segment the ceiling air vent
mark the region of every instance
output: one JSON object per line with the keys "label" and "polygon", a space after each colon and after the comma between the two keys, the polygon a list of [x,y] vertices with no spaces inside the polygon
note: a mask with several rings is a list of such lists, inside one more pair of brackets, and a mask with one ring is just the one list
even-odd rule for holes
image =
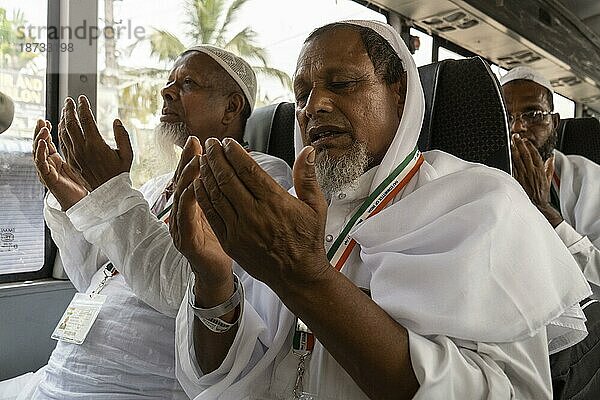
{"label": "ceiling air vent", "polygon": [[468,29],[479,24],[479,22],[476,18],[461,10],[455,10],[429,17],[421,21],[432,29],[441,32],[447,32]]}
{"label": "ceiling air vent", "polygon": [[584,103],[600,103],[600,95],[596,95],[594,96],[588,97],[580,99],[581,102]]}
{"label": "ceiling air vent", "polygon": [[567,86],[571,87],[581,83],[583,82],[578,78],[574,76],[567,76],[551,80],[550,84],[554,87],[563,87]]}
{"label": "ceiling air vent", "polygon": [[524,50],[506,55],[498,58],[498,62],[509,67],[513,67],[519,65],[532,63],[536,61],[541,60],[541,56],[540,56],[532,51],[528,50]]}

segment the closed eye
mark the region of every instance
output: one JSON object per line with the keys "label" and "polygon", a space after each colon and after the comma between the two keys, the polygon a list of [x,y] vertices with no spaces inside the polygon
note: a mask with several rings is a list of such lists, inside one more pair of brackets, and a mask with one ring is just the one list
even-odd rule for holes
{"label": "closed eye", "polygon": [[300,93],[295,96],[295,100],[297,104],[297,105],[302,106],[305,104],[308,97],[308,94],[303,92],[301,93]]}
{"label": "closed eye", "polygon": [[356,85],[358,81],[352,80],[348,81],[338,81],[332,82],[328,85],[334,90],[339,90],[351,88]]}

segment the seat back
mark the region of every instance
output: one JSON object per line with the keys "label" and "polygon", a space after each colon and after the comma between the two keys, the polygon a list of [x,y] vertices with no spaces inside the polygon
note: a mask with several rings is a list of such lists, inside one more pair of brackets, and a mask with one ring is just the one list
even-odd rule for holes
{"label": "seat back", "polygon": [[438,149],[468,161],[481,163],[511,173],[510,140],[506,110],[499,82],[485,61],[479,57],[457,60],[447,60],[419,67],[419,72],[425,96],[426,107],[424,120],[419,139],[419,147],[422,151]]}
{"label": "seat back", "polygon": [[579,155],[587,158],[595,163],[600,164],[600,122],[595,118],[590,117],[588,118],[572,118],[561,120],[558,129],[558,138],[557,149],[565,154],[574,155]]}
{"label": "seat back", "polygon": [[283,159],[292,168],[295,159],[294,138],[295,104],[288,101],[269,105],[255,109],[251,116],[248,120],[245,129],[244,138],[252,150],[259,151]]}

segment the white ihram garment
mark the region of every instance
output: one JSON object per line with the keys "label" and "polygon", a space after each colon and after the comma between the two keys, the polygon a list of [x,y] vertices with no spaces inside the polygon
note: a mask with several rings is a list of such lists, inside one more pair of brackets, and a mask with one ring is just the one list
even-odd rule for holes
{"label": "white ihram garment", "polygon": [[555,170],[560,180],[559,196],[562,215],[564,219],[555,229],[579,265],[588,281],[596,285],[593,289],[596,296],[600,296],[600,166],[583,157],[574,155],[565,155],[555,149],[554,154]]}

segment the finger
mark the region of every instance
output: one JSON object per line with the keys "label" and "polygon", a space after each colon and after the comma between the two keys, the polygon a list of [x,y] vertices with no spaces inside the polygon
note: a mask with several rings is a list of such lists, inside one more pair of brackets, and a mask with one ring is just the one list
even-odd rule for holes
{"label": "finger", "polygon": [[537,185],[535,181],[535,167],[533,163],[532,156],[529,151],[525,143],[524,143],[526,139],[520,139],[514,140],[520,154],[520,158],[524,167],[521,172],[523,179],[527,182],[531,189],[535,189]]}
{"label": "finger", "polygon": [[192,159],[195,155],[199,155],[203,153],[203,150],[200,142],[198,138],[194,136],[189,136],[184,146],[176,171],[174,178],[174,181],[177,181],[183,169]]}
{"label": "finger", "polygon": [[269,176],[256,162],[241,145],[231,138],[226,138],[223,142],[223,148],[224,154],[227,160],[228,168],[232,168],[237,178],[234,182],[240,181],[242,185],[237,184],[228,191],[232,192],[233,198],[240,195],[244,196],[246,192],[256,199],[263,200],[270,198],[275,194],[284,194],[286,191]]}
{"label": "finger", "polygon": [[205,186],[201,178],[196,178],[193,183],[194,193],[195,198],[198,204],[201,208],[204,216],[210,225],[213,231],[219,240],[222,240],[226,239],[226,226],[222,218],[213,206]]}
{"label": "finger", "polygon": [[525,167],[521,158],[521,155],[515,143],[511,145],[512,155],[511,153],[513,164],[513,173],[518,182],[523,186],[525,183],[523,180],[524,170],[525,172]]}
{"label": "finger", "polygon": [[37,144],[39,134],[41,130],[44,126],[44,121],[40,119],[39,118],[36,122],[36,126],[34,128],[34,134],[33,136],[34,140],[32,144],[32,153],[35,159],[35,155],[37,148],[38,142]]}
{"label": "finger", "polygon": [[65,132],[69,137],[72,144],[73,155],[76,156],[78,152],[80,152],[85,144],[85,140],[79,120],[76,112],[75,111],[75,103],[70,97],[65,100],[64,111],[64,120]]}
{"label": "finger", "polygon": [[68,164],[73,168],[78,169],[78,164],[77,166],[73,157],[73,144],[69,135],[66,130],[66,124],[64,116],[64,108],[63,113],[60,121],[58,126],[58,130],[59,144],[62,151],[65,159]]}
{"label": "finger", "polygon": [[[232,224],[231,226],[237,222],[237,214],[232,204],[229,199],[224,193],[222,188],[217,181],[216,176],[216,171],[211,168],[208,161],[209,153],[209,147],[207,147],[207,154],[200,156],[200,178],[207,195],[215,211],[219,214],[225,225]],[[241,203],[240,207],[247,207],[250,203]]]}
{"label": "finger", "polygon": [[200,224],[200,221],[194,219],[197,213],[197,209],[199,206],[195,198],[194,190],[193,181],[183,190],[179,201],[178,216],[182,222],[184,217],[189,220],[186,226],[191,223],[192,224]]}
{"label": "finger", "polygon": [[47,144],[44,140],[40,140],[38,143],[35,154],[35,162],[36,168],[38,172],[42,178],[43,183],[46,184],[45,177],[50,174],[50,167],[47,156],[48,148]]}
{"label": "finger", "polygon": [[321,189],[316,179],[315,166],[315,149],[311,146],[305,146],[299,154],[293,168],[293,179],[297,197],[312,208],[316,212],[320,215],[326,214],[327,204]]}
{"label": "finger", "polygon": [[[32,153],[35,157],[36,150],[37,152],[38,145],[41,140],[45,140],[47,141],[50,136],[48,129],[44,126],[40,129],[39,130],[37,125],[35,131],[36,129],[36,134],[33,141],[32,148]],[[39,120],[38,123],[40,122]]]}
{"label": "finger", "polygon": [[45,139],[43,139],[47,142],[49,155],[51,155],[55,153],[57,153],[57,149],[53,141],[52,134],[51,135],[52,129],[52,124],[47,119],[44,124],[45,125],[45,129],[47,129],[48,134],[47,134]]}
{"label": "finger", "polygon": [[113,132],[115,140],[117,147],[117,151],[121,160],[125,162],[130,170],[133,159],[133,150],[128,132],[127,132],[122,123],[119,119],[115,119],[113,123]]}
{"label": "finger", "polygon": [[554,155],[553,155],[547,159],[544,164],[544,169],[547,181],[551,185],[554,173]]}
{"label": "finger", "polygon": [[533,164],[533,166],[540,169],[544,167],[544,162],[541,157],[538,150],[537,150],[533,144],[533,143],[528,140],[525,140],[524,143],[531,157]]}
{"label": "finger", "polygon": [[200,164],[199,162],[200,156],[196,154],[185,167],[181,173],[179,178],[176,184],[176,192],[181,196],[182,191],[186,189],[192,183],[195,178],[199,177],[200,169]]}
{"label": "finger", "polygon": [[86,96],[80,95],[78,98],[77,110],[77,114],[84,137],[85,140],[93,143],[97,145],[101,143],[106,144],[104,140],[100,134],[88,100]]}
{"label": "finger", "polygon": [[180,242],[179,240],[178,225],[178,215],[179,197],[174,192],[173,196],[173,200],[168,220],[168,226],[170,235],[174,243],[178,246]]}

